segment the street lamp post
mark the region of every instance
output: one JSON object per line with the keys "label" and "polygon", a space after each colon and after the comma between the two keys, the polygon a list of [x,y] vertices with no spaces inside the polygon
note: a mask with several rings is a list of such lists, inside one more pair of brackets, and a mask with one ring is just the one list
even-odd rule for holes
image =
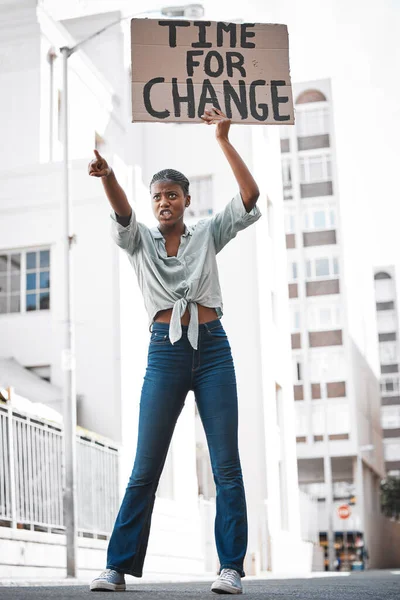
{"label": "street lamp post", "polygon": [[64,474],[63,505],[64,523],[66,534],[67,564],[67,577],[76,577],[77,571],[76,559],[77,547],[77,498],[76,475],[76,381],[75,358],[75,335],[73,289],[73,268],[72,245],[74,238],[72,234],[72,215],[69,188],[69,159],[68,136],[68,66],[67,62],[71,52],[70,48],[64,47],[59,50],[62,56],[63,70],[62,120],[63,158],[63,226],[64,258],[64,346],[62,356],[62,367],[64,374],[63,399],[64,443]]}
{"label": "street lamp post", "polygon": [[164,7],[159,10],[147,11],[124,17],[107,25],[72,47],[65,46],[60,49],[63,73],[62,78],[63,86],[61,98],[61,110],[63,153],[63,232],[64,254],[64,347],[62,351],[63,389],[64,451],[63,480],[63,503],[64,523],[66,534],[66,549],[67,577],[77,577],[77,539],[78,535],[77,516],[76,451],[76,378],[75,355],[75,335],[73,289],[73,263],[72,246],[75,240],[72,230],[72,210],[69,187],[70,178],[68,137],[68,58],[82,46],[115,25],[129,19],[155,13],[164,17],[173,18],[183,17],[200,19],[205,12],[201,4],[188,4],[183,6],[176,6]]}

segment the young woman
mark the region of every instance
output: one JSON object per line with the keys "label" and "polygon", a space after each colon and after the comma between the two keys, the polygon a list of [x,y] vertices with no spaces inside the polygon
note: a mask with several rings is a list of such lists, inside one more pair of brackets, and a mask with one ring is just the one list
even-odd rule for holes
{"label": "young woman", "polygon": [[206,433],[216,490],[215,540],[220,563],[219,576],[210,589],[217,593],[242,593],[243,563],[247,546],[247,525],[246,504],[238,446],[238,413],[236,379],[229,341],[220,319],[223,313],[216,258],[216,254],[239,232],[258,220],[262,214],[256,204],[259,194],[257,185],[248,169],[228,138],[230,121],[219,109],[207,110],[202,118],[207,125],[215,124],[217,140],[231,167],[240,191],[221,212],[190,227],[184,224],[185,209],[190,205],[189,180],[179,172],[169,168],[154,175],[150,187],[152,207],[159,226],[150,228],[138,222],[124,192],[116,180],[115,174],[98,152],[89,165],[89,175],[101,178],[107,196],[112,208],[112,234],[117,244],[126,251],[135,271],[142,291],[151,329],[147,367],[141,394],[137,448],[134,465],[109,543],[106,569],[91,583],[90,590],[124,591],[125,587],[124,573],[141,578],[148,541],[156,491],[175,425],[189,391],[193,390],[199,413]]}

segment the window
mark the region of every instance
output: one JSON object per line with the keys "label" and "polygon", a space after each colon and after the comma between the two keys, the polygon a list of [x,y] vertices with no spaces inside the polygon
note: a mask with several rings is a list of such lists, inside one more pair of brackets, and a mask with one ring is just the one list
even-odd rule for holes
{"label": "window", "polygon": [[289,262],[288,265],[288,280],[291,281],[296,281],[298,277],[298,271],[297,262]]}
{"label": "window", "polygon": [[46,309],[50,309],[50,250],[45,249],[41,250],[32,250],[17,252],[7,252],[0,255],[0,314],[25,312]]}
{"label": "window", "polygon": [[316,277],[324,277],[329,276],[329,272],[330,267],[328,258],[324,258],[320,259],[316,259],[315,262],[315,273]]}
{"label": "window", "polygon": [[338,329],[342,327],[342,323],[341,310],[339,306],[334,305],[328,306],[330,305],[320,306],[310,305],[307,314],[307,323],[309,331],[320,331]]}
{"label": "window", "polygon": [[385,333],[389,333],[393,332],[397,330],[397,321],[396,314],[395,310],[387,310],[385,311],[377,311],[377,326],[379,334]]}
{"label": "window", "polygon": [[400,390],[399,385],[399,378],[397,377],[388,377],[386,378],[381,380],[380,385],[380,387],[382,395],[386,395],[391,394],[396,395],[398,394]]}
{"label": "window", "polygon": [[329,111],[328,106],[313,107],[312,109],[296,109],[296,129],[298,137],[305,136],[310,136],[321,135],[329,133]]}
{"label": "window", "polygon": [[202,218],[207,217],[213,214],[212,176],[203,176],[201,177],[194,177],[190,178],[190,186],[189,191],[191,198],[191,204],[186,210],[186,215],[190,218]]}
{"label": "window", "polygon": [[294,310],[292,313],[292,331],[299,331],[301,326],[300,311],[301,310]]}
{"label": "window", "polygon": [[300,170],[300,183],[310,183],[322,181],[326,181],[331,179],[331,157],[327,154],[322,154],[318,155],[301,156],[299,160]]}
{"label": "window", "polygon": [[308,418],[307,410],[303,402],[297,402],[295,408],[295,428],[296,436],[306,436],[308,432],[308,421],[307,416]]}
{"label": "window", "polygon": [[398,362],[397,342],[382,342],[379,344],[380,364],[393,364]]}
{"label": "window", "polygon": [[386,461],[399,461],[400,459],[400,441],[397,440],[395,441],[384,440],[384,457]]}
{"label": "window", "polygon": [[300,360],[298,359],[294,359],[293,365],[294,369],[294,381],[295,383],[303,381],[302,380],[302,365]]}
{"label": "window", "polygon": [[285,232],[288,234],[295,233],[296,223],[295,215],[293,211],[289,211],[285,213]]}
{"label": "window", "polygon": [[339,268],[338,259],[335,257],[325,257],[309,260],[307,260],[306,265],[306,275],[308,279],[324,279],[336,276],[339,274]]}
{"label": "window", "polygon": [[331,435],[346,433],[350,433],[350,411],[348,403],[341,403],[336,401],[327,405],[327,413],[325,416],[325,406],[318,403],[312,406],[312,412],[313,434],[324,434],[325,426],[325,418],[327,419],[328,433]]}
{"label": "window", "polygon": [[336,217],[334,208],[329,206],[316,206],[312,207],[305,211],[304,218],[304,230],[307,231],[334,229],[336,222]]}
{"label": "window", "polygon": [[286,185],[290,185],[290,187],[292,183],[291,164],[289,160],[282,160],[282,178],[284,186]]}
{"label": "window", "polygon": [[382,428],[385,429],[396,428],[400,428],[400,406],[382,406],[381,411],[381,418]]}
{"label": "window", "polygon": [[12,254],[4,254],[0,255],[0,313],[9,313],[20,312],[20,298],[21,294],[20,290],[21,286],[21,253],[14,253]]}

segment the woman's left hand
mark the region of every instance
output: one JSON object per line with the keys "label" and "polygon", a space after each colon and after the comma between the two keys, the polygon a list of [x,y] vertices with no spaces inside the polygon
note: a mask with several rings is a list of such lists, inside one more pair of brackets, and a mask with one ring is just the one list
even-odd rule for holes
{"label": "woman's left hand", "polygon": [[207,109],[201,117],[202,119],[207,125],[214,124],[216,125],[216,135],[217,139],[228,139],[229,129],[230,129],[231,121],[222,111],[214,107],[211,109]]}

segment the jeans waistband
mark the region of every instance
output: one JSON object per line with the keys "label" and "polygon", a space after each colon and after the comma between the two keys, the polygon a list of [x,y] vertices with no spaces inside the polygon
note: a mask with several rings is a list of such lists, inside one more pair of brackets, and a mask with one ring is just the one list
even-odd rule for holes
{"label": "jeans waistband", "polygon": [[[219,318],[214,320],[204,323],[198,325],[199,331],[205,330],[211,330],[223,324]],[[153,322],[150,327],[149,331],[151,332],[155,330],[167,332],[170,326],[170,323],[157,322]],[[183,333],[187,333],[189,325],[181,325],[182,331]]]}

